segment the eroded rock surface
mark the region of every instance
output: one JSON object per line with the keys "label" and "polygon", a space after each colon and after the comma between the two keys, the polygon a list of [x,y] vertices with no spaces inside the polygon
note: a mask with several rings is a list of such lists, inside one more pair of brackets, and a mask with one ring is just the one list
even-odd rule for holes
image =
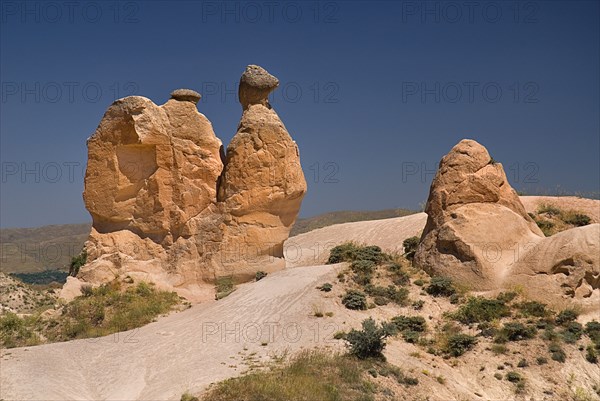
{"label": "eroded rock surface", "polygon": [[561,302],[574,300],[583,305],[592,305],[600,300],[600,225],[596,224],[571,229],[553,236],[546,238],[526,212],[518,196],[508,183],[502,165],[494,161],[483,146],[472,140],[462,140],[441,160],[438,171],[432,183],[426,207],[428,218],[415,257],[415,264],[435,275],[447,276],[464,286],[474,290],[491,290],[520,286],[533,298],[555,303],[559,297]]}
{"label": "eroded rock surface", "polygon": [[129,276],[154,282],[160,287],[177,289],[182,295],[192,298],[200,286],[224,275],[230,275],[240,280],[246,279],[259,270],[270,271],[284,268],[283,245],[297,216],[306,188],[297,146],[268,102],[268,95],[278,84],[278,80],[259,66],[248,66],[240,82],[240,101],[243,107],[243,115],[237,133],[224,154],[222,142],[217,138],[208,119],[196,109],[201,94],[188,89],[179,89],[173,92],[169,101],[160,107],[145,97],[133,96],[118,100],[109,107],[96,132],[88,141],[88,163],[85,180],[84,202],[93,219],[93,229],[86,245],[89,263],[81,269],[78,278],[80,283],[70,279],[68,286],[75,288],[83,281],[95,284]]}

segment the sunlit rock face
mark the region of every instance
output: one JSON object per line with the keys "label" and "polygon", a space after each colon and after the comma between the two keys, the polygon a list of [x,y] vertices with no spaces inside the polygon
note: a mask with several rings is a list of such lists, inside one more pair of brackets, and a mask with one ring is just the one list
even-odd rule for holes
{"label": "sunlit rock face", "polygon": [[435,275],[448,276],[467,288],[478,290],[492,290],[520,286],[532,297],[553,303],[558,299],[575,302],[585,306],[600,305],[600,228],[598,224],[571,229],[548,238],[544,236],[535,223],[526,212],[516,192],[511,188],[501,164],[494,161],[484,147],[475,141],[465,139],[458,143],[440,162],[437,173],[432,183],[425,211],[429,216],[415,256],[415,264]]}
{"label": "sunlit rock face", "polygon": [[201,95],[189,89],[176,90],[165,104],[158,106],[147,98],[135,96],[117,100],[109,107],[94,134],[88,141],[88,163],[85,180],[84,202],[93,219],[93,227],[87,244],[88,262],[80,271],[76,280],[69,280],[69,293],[83,282],[97,284],[117,278],[131,277],[151,281],[162,287],[174,289],[192,299],[199,288],[221,276],[232,276],[239,280],[246,280],[260,270],[268,272],[284,268],[283,245],[296,219],[306,188],[297,146],[268,101],[268,94],[278,86],[278,79],[259,66],[248,66],[240,81],[239,97],[244,111],[237,132],[225,152],[208,119],[196,109]]}

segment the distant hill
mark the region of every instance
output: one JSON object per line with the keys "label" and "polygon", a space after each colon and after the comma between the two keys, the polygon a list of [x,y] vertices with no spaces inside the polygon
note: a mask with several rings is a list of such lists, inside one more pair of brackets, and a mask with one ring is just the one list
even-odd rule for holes
{"label": "distant hill", "polygon": [[375,211],[336,211],[323,214],[308,218],[298,218],[289,236],[293,236],[331,225],[349,222],[365,221],[370,220],[378,220],[405,216],[411,214],[418,213],[418,211],[403,209],[387,209]]}
{"label": "distant hill", "polygon": [[54,225],[31,228],[14,228],[0,229],[0,271],[6,273],[33,273],[51,270],[68,270],[68,266],[72,256],[79,254],[90,232],[91,222],[81,224]]}

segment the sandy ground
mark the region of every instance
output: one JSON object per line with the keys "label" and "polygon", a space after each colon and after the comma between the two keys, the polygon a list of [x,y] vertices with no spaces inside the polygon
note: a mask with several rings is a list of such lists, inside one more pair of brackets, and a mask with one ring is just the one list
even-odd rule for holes
{"label": "sandy ground", "polygon": [[427,220],[427,216],[424,212],[417,214],[390,219],[356,222],[333,225],[315,230],[289,238],[284,245],[285,256],[288,267],[306,266],[326,263],[331,248],[348,241],[380,246],[385,252],[403,252],[403,241],[407,238],[414,236],[420,236]]}
{"label": "sandy ground", "polygon": [[178,400],[185,391],[197,392],[209,384],[247,371],[249,365],[255,365],[287,352],[293,353],[303,347],[339,344],[331,338],[344,324],[348,317],[343,308],[332,318],[315,319],[313,309],[318,307],[324,295],[314,287],[334,278],[336,265],[329,265],[286,270],[270,275],[261,281],[240,286],[232,295],[220,301],[197,305],[183,312],[171,315],[139,329],[97,339],[81,340],[16,349],[2,350],[0,358],[0,399],[39,400]]}

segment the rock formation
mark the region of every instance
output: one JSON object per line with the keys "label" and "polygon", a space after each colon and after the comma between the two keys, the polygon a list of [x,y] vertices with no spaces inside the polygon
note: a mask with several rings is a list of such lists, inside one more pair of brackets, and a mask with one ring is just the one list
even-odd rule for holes
{"label": "rock formation", "polygon": [[526,212],[518,196],[508,182],[501,164],[494,161],[483,146],[472,140],[461,140],[441,161],[436,175],[432,183],[425,211],[428,217],[415,257],[415,264],[435,275],[447,276],[474,290],[493,290],[514,285],[521,285],[530,289],[532,296],[546,300],[552,295],[561,294],[566,298],[600,298],[600,237],[598,224],[572,229],[547,239]]}
{"label": "rock formation", "polygon": [[165,105],[158,106],[147,98],[134,96],[118,100],[109,107],[95,133],[88,141],[88,163],[85,180],[84,201],[93,219],[92,231],[86,246],[89,261],[81,270],[76,280],[69,280],[68,287],[75,287],[83,281],[95,284],[128,276],[154,282],[159,286],[176,289],[180,294],[193,298],[193,294],[202,284],[211,282],[219,276],[230,275],[240,280],[246,279],[259,270],[270,271],[284,268],[282,247],[297,216],[306,187],[297,146],[268,102],[268,94],[278,86],[278,80],[259,66],[248,66],[241,79],[239,91],[243,112],[238,131],[224,155],[222,143],[216,136],[208,119],[196,109],[201,95],[189,89],[175,90]]}

